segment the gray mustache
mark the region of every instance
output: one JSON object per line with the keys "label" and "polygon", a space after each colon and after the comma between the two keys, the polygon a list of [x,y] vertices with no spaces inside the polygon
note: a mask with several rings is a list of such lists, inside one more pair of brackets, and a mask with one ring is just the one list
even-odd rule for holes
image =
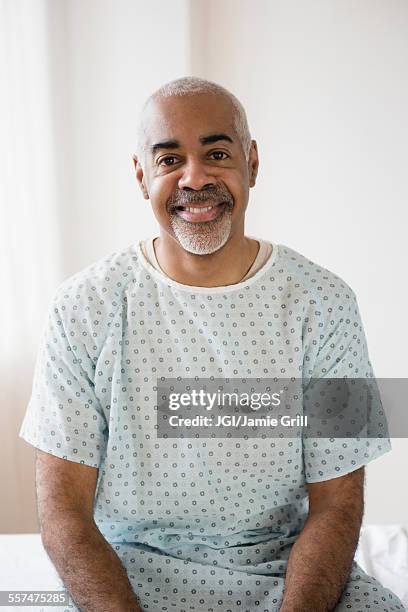
{"label": "gray mustache", "polygon": [[198,202],[212,202],[218,204],[222,202],[226,202],[227,204],[232,205],[232,199],[230,194],[224,192],[180,192],[179,194],[175,194],[168,202],[168,208],[175,208],[178,206],[187,206],[193,203]]}

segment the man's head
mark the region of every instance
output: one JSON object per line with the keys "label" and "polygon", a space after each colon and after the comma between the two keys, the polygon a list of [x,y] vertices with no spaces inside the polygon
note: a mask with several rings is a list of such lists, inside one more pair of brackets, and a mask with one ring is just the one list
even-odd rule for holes
{"label": "man's head", "polygon": [[203,255],[212,253],[223,247],[236,232],[244,233],[244,217],[249,195],[249,188],[255,185],[258,163],[256,142],[251,140],[244,109],[238,100],[224,88],[214,83],[193,77],[188,77],[170,82],[152,94],[144,105],[139,124],[137,154],[134,159],[137,178],[145,199],[150,199],[154,213],[162,231],[167,233],[185,250],[195,254]]}

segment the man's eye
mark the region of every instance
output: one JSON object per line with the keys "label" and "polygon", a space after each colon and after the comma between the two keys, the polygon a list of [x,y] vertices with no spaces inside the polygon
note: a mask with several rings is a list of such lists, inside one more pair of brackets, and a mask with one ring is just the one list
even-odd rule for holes
{"label": "man's eye", "polygon": [[[216,160],[220,160],[225,159],[225,157],[229,157],[228,156],[225,152],[221,151],[214,151],[209,155],[216,156],[215,158]],[[220,156],[224,156],[222,155],[226,156],[223,158]]]}
{"label": "man's eye", "polygon": [[175,156],[169,156],[165,157],[160,160],[159,161],[159,165],[161,165],[164,163],[165,166],[169,166],[173,165],[174,161],[175,160],[176,160]]}

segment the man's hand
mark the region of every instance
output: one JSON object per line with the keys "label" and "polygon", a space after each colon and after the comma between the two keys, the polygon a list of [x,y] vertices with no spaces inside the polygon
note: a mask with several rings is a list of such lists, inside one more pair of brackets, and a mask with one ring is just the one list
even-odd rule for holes
{"label": "man's hand", "polygon": [[348,579],[358,542],[364,508],[364,466],[348,474],[323,482],[308,484],[309,496],[309,515],[304,527],[289,556],[283,600],[279,612],[329,612],[334,610]]}
{"label": "man's hand", "polygon": [[98,473],[98,469],[85,465],[58,458],[50,454],[37,450],[36,459],[36,476],[38,511],[43,545],[76,605],[83,612],[141,612],[136,596],[132,589],[125,570],[119,558],[98,529],[93,519],[93,505]]}

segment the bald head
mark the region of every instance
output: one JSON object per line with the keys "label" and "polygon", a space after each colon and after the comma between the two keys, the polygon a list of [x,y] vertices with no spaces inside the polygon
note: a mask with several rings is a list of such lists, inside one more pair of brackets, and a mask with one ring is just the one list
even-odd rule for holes
{"label": "bald head", "polygon": [[245,111],[241,103],[233,94],[223,87],[213,82],[196,77],[184,77],[167,83],[151,94],[143,106],[139,119],[137,131],[137,156],[140,161],[144,161],[147,136],[149,125],[153,119],[154,114],[155,102],[159,102],[164,101],[169,98],[179,98],[185,96],[196,96],[208,94],[221,97],[228,102],[231,110],[232,123],[243,149],[245,157],[248,160],[251,143],[251,136],[249,130]]}

